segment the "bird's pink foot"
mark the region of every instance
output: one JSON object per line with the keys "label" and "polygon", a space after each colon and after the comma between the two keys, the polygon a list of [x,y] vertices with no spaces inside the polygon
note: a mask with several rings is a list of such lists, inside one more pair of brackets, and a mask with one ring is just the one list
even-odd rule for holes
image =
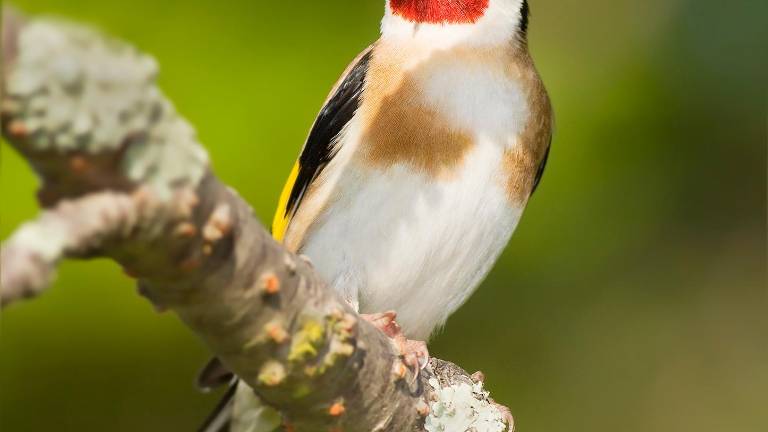
{"label": "bird's pink foot", "polygon": [[407,340],[396,320],[396,313],[393,311],[371,314],[361,314],[362,318],[368,321],[390,338],[393,344],[403,358],[403,363],[407,366],[414,369],[416,374],[428,364],[429,354],[425,341]]}

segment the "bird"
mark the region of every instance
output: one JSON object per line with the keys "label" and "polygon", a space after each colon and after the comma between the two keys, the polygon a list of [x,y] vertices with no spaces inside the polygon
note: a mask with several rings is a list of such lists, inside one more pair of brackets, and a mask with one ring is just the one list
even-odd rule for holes
{"label": "bird", "polygon": [[[386,0],[380,37],[353,60],[331,91],[313,125],[280,197],[272,226],[273,237],[290,251],[309,257],[315,269],[344,300],[384,330],[394,327],[401,341],[426,341],[471,295],[486,276],[509,241],[530,198],[541,181],[551,146],[554,118],[549,97],[528,49],[529,0]],[[252,390],[244,383],[234,383],[218,411],[208,419],[203,431],[258,432],[253,413],[262,409]],[[227,381],[231,376],[215,361],[202,373],[201,384]],[[420,356],[427,352],[424,344],[414,347]]]}

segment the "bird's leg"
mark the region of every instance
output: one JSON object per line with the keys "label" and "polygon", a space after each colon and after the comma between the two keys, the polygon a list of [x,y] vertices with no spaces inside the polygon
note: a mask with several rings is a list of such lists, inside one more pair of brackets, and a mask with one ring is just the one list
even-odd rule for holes
{"label": "bird's leg", "polygon": [[396,313],[393,311],[370,314],[361,314],[362,318],[368,321],[390,338],[395,347],[401,355],[406,366],[413,368],[418,376],[418,372],[428,364],[429,357],[429,353],[427,349],[426,342],[407,339],[396,321]]}

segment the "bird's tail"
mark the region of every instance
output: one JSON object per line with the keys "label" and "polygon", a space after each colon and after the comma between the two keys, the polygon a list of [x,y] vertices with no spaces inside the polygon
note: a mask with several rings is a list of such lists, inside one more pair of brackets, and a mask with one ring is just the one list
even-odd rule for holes
{"label": "bird's tail", "polygon": [[203,424],[198,430],[198,432],[230,432],[232,409],[234,395],[238,386],[236,381],[230,385],[227,391],[215,408],[206,419]]}
{"label": "bird's tail", "polygon": [[231,385],[220,402],[204,423],[198,432],[276,432],[280,430],[281,420],[279,413],[263,403],[249,386],[242,381],[238,380]]}

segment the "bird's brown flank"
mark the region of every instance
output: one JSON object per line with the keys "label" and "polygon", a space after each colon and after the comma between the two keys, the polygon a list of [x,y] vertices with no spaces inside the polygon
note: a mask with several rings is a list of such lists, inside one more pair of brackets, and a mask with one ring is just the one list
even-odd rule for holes
{"label": "bird's brown flank", "polygon": [[549,97],[527,50],[515,47],[510,53],[511,61],[507,62],[506,74],[519,82],[525,93],[528,105],[528,118],[522,132],[517,138],[517,144],[508,147],[505,152],[502,167],[505,177],[505,185],[510,202],[523,207],[534,188],[538,172],[545,160],[552,136],[553,120],[553,114]]}

